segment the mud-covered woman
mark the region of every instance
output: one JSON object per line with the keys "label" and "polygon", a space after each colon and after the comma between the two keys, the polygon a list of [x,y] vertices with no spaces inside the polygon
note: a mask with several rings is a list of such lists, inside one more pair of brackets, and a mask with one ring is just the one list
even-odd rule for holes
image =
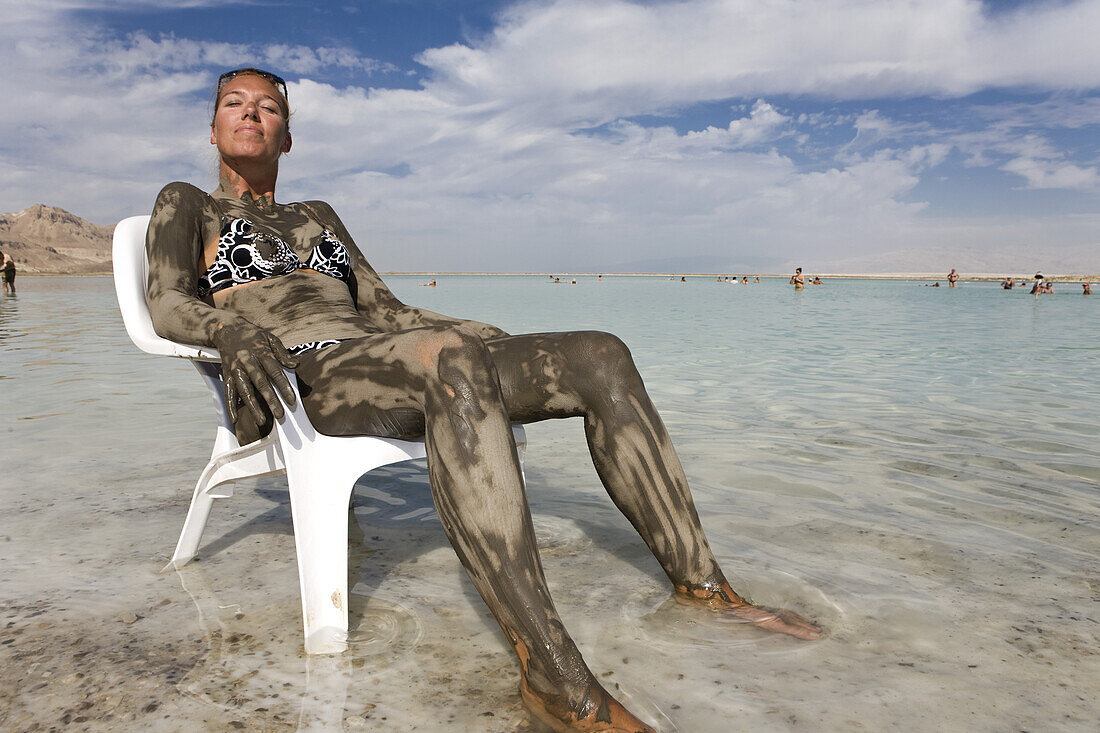
{"label": "mud-covered woman", "polygon": [[221,356],[231,414],[241,444],[260,438],[294,398],[284,367],[295,371],[307,414],[317,429],[331,435],[424,436],[432,496],[446,536],[519,658],[521,696],[537,715],[560,729],[650,731],[600,686],[561,622],[548,592],[509,424],[580,416],[595,468],[610,497],[637,530],[669,578],[676,595],[765,629],[812,639],[818,628],[792,614],[754,607],[728,584],[707,543],[679,460],[624,343],[605,332],[574,332],[509,335],[497,327],[414,308],[397,299],[368,264],[333,209],[325,202],[276,203],[275,191],[280,159],[292,146],[286,85],[281,78],[252,68],[222,74],[216,90],[210,140],[220,155],[220,185],[208,194],[186,183],[170,183],[158,195],[148,233],[149,300],[157,333],[174,341],[215,347]]}

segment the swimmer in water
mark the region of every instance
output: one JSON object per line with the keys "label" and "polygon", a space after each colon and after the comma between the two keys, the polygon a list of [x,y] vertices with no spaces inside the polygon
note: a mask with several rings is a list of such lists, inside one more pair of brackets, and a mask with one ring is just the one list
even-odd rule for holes
{"label": "swimmer in water", "polygon": [[954,288],[960,277],[954,268],[952,268],[946,279],[947,279],[950,288]]}
{"label": "swimmer in water", "polygon": [[[286,82],[271,73],[249,68],[224,73],[218,81],[209,139],[220,155],[220,183],[210,194],[186,183],[169,183],[156,198],[147,237],[149,264],[148,297],[156,333],[177,342],[217,348],[221,356],[230,416],[242,446],[266,434],[294,396],[283,369],[295,369],[307,415],[322,434],[426,439],[430,488],[442,529],[518,658],[521,695],[533,712],[557,728],[590,731],[652,731],[601,686],[560,619],[547,588],[510,423],[581,416],[590,453],[605,490],[642,537],[669,580],[674,596],[757,627],[806,639],[818,638],[819,629],[795,614],[758,608],[731,587],[709,547],[679,458],[625,344],[613,335],[592,331],[512,335],[494,326],[419,309],[399,301],[371,267],[332,208],[322,201],[278,203],[274,194],[281,156],[292,148]],[[619,578],[605,577],[606,603],[622,602],[629,593]]]}
{"label": "swimmer in water", "polygon": [[1082,283],[1083,289],[1083,295],[1091,295],[1092,293],[1090,283],[1086,282]]}
{"label": "swimmer in water", "polygon": [[796,270],[795,274],[790,278],[789,283],[794,285],[796,291],[804,289],[805,281],[804,277],[802,274],[802,268],[798,267]]}

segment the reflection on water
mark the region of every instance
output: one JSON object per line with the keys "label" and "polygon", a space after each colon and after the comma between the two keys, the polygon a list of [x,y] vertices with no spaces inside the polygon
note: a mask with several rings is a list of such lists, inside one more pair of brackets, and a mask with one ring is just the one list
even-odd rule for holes
{"label": "reflection on water", "polygon": [[[1100,631],[1094,610],[1100,594],[1100,417],[1099,300],[1063,294],[1040,299],[983,285],[934,290],[897,282],[833,282],[797,295],[777,282],[734,288],[707,281],[607,278],[556,289],[535,278],[441,277],[437,289],[417,289],[415,278],[392,279],[398,296],[436,310],[494,322],[514,332],[570,328],[611,330],[625,339],[674,438],[712,545],[733,583],[761,604],[792,609],[824,625],[826,638],[806,645],[670,601],[668,583],[633,529],[612,507],[585,455],[582,426],[575,419],[529,426],[528,494],[550,586],[563,619],[601,682],[663,731],[760,730],[1092,730],[1100,709],[1090,681],[1100,676]],[[343,657],[312,659],[301,654],[301,610],[285,481],[245,481],[233,498],[217,502],[195,565],[162,576],[213,434],[208,395],[188,364],[137,353],[125,336],[107,278],[22,278],[18,299],[0,299],[0,481],[1,625],[0,663],[10,672],[0,690],[3,727],[15,730],[72,726],[170,731],[185,724],[211,729],[538,730],[518,701],[516,663],[439,529],[421,462],[391,467],[361,480],[355,492],[350,548],[351,646]]]}
{"label": "reflection on water", "polygon": [[8,294],[0,294],[0,349],[15,345],[4,343],[19,338],[19,297]]}
{"label": "reflection on water", "polygon": [[196,564],[173,571],[198,612],[198,623],[211,643],[208,652],[177,686],[186,695],[231,714],[247,711],[289,724],[296,721],[297,730],[340,730],[346,718],[370,719],[373,707],[349,701],[349,691],[362,681],[363,670],[376,657],[405,655],[418,641],[423,630],[417,616],[402,606],[380,599],[352,595],[353,614],[362,621],[351,628],[348,651],[341,655],[303,656],[298,638],[288,632],[300,618],[300,604],[289,602],[263,609],[259,613],[245,614],[238,603],[222,604],[205,572]]}

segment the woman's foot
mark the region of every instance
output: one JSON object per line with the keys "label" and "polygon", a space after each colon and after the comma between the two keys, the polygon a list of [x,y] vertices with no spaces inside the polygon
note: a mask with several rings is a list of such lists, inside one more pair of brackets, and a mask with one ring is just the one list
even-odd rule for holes
{"label": "woman's foot", "polygon": [[582,697],[585,701],[584,710],[578,711],[572,710],[562,703],[563,698],[548,699],[535,692],[528,684],[526,677],[521,677],[520,691],[523,699],[533,714],[556,731],[572,733],[576,731],[610,733],[656,733],[655,729],[638,719],[608,693],[593,678],[587,691]]}
{"label": "woman's foot", "polygon": [[698,603],[732,615],[765,630],[787,634],[805,640],[813,640],[820,637],[821,629],[792,611],[780,609],[770,609],[753,605],[737,594],[727,581],[717,585],[689,589],[684,586],[676,586],[679,599],[694,603]]}

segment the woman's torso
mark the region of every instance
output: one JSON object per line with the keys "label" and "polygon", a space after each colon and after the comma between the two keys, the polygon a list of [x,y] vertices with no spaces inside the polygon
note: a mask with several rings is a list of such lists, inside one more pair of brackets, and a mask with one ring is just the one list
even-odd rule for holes
{"label": "woman's torso", "polygon": [[234,199],[213,195],[204,214],[202,259],[197,265],[200,278],[200,295],[217,307],[229,310],[274,334],[288,347],[312,341],[358,337],[380,331],[357,310],[350,252],[355,244],[341,241],[335,232],[342,230],[306,204],[269,204],[266,199],[254,200],[248,195]]}

